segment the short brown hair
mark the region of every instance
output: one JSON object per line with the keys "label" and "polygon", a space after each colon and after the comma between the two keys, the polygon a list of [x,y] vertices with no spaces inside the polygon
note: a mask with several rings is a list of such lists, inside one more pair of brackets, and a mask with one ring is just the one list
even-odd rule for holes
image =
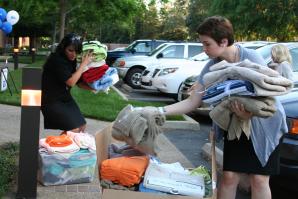
{"label": "short brown hair", "polygon": [[205,19],[199,26],[197,30],[197,33],[200,35],[205,35],[210,37],[215,40],[218,44],[221,44],[222,40],[222,39],[226,38],[228,41],[228,46],[232,45],[234,42],[234,34],[233,27],[230,21],[227,19],[221,16],[213,16]]}

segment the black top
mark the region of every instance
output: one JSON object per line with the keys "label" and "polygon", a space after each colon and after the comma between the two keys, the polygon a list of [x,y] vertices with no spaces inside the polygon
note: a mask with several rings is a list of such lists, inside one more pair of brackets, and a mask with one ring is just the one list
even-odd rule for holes
{"label": "black top", "polygon": [[65,55],[61,55],[57,53],[52,53],[47,60],[43,67],[42,80],[42,105],[51,103],[59,101],[68,101],[72,99],[70,92],[71,87],[67,86],[66,82],[72,75],[76,70],[76,61],[69,61]]}

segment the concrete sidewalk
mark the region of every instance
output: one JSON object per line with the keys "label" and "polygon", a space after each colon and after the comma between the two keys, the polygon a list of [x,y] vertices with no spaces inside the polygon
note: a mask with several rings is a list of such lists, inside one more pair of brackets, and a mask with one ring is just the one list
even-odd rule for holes
{"label": "concrete sidewalk", "polygon": [[[13,62],[9,62],[8,61],[7,66],[10,70],[14,70],[14,63]],[[29,64],[27,64],[19,63],[18,66],[18,68],[23,68],[25,66]],[[0,62],[0,66],[2,67],[5,66],[5,62]]]}
{"label": "concrete sidewalk", "polygon": [[[100,198],[100,188],[98,178],[98,173],[96,169],[95,179],[91,183],[87,183],[71,185],[50,186],[46,187],[39,184],[37,188],[38,198],[51,199],[58,199],[62,198],[66,199],[85,198]],[[14,142],[18,142],[20,137],[20,122],[21,108],[16,106],[12,106],[0,104],[0,109],[2,114],[0,114],[0,144],[11,141]],[[160,152],[158,156],[164,162],[169,162],[177,161],[181,163],[184,167],[189,168],[193,167],[192,163],[169,141],[162,133],[159,140]],[[91,134],[95,135],[96,132],[98,132],[110,124],[110,122],[106,122],[87,118],[87,131]],[[59,135],[60,131],[54,130],[45,130],[43,127],[43,118],[41,113],[40,120],[40,138],[46,137],[48,135]],[[16,188],[12,192],[7,194],[4,198],[15,198]],[[168,124],[167,128],[177,128],[173,121],[172,124]],[[39,133],[37,132],[31,132],[34,133]]]}

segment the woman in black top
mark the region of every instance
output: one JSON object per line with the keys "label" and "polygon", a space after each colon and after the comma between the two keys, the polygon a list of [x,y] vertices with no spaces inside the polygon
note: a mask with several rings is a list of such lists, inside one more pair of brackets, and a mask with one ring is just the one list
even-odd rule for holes
{"label": "woman in black top", "polygon": [[65,131],[81,132],[85,130],[86,126],[86,122],[78,106],[72,97],[70,91],[73,86],[77,84],[81,87],[88,88],[88,87],[79,81],[80,78],[86,66],[91,60],[92,56],[89,54],[82,58],[81,64],[77,67],[77,54],[81,53],[82,49],[82,41],[80,37],[74,33],[70,33],[65,36],[59,44],[55,52],[50,55],[43,67],[42,80],[42,104],[41,108],[44,118],[44,129],[59,129]]}

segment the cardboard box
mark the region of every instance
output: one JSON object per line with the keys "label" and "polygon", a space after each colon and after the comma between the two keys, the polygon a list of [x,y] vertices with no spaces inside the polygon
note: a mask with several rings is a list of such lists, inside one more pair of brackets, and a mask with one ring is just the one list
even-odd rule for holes
{"label": "cardboard box", "polygon": [[[198,199],[194,197],[175,195],[164,195],[149,193],[140,192],[132,191],[114,190],[112,189],[103,189],[102,192],[102,199],[113,199],[117,198],[128,199],[136,198],[149,199]],[[102,161],[108,158],[108,146],[113,142],[117,142],[112,138],[111,134],[112,124],[111,124],[96,134],[96,139],[97,157],[99,173],[99,180],[100,178],[100,166]],[[206,199],[213,199],[216,197],[211,197],[213,198],[203,198]]]}

